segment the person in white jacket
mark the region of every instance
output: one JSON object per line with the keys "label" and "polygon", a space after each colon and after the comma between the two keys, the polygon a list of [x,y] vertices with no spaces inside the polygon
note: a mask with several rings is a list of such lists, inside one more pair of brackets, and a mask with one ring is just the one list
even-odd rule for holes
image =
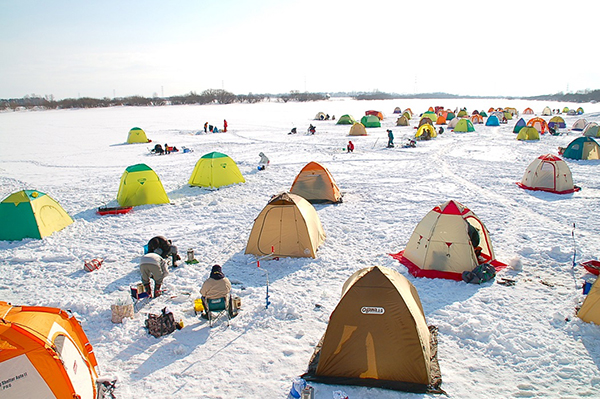
{"label": "person in white jacket", "polygon": [[[142,282],[145,288],[146,292],[148,292],[150,296],[156,297],[160,296],[161,292],[160,290],[164,279],[168,274],[166,260],[162,258],[157,252],[151,252],[142,256],[140,260],[140,271]],[[154,296],[152,293],[150,281],[151,277],[154,281]]]}

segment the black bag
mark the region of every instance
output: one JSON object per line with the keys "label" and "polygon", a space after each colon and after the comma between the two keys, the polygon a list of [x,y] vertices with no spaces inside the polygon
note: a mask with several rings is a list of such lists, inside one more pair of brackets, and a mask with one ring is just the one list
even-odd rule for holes
{"label": "black bag", "polygon": [[488,281],[495,277],[496,273],[495,268],[491,265],[487,263],[484,263],[474,268],[472,272],[466,271],[462,273],[462,279],[467,283],[480,284]]}
{"label": "black bag", "polygon": [[149,333],[157,338],[171,333],[176,330],[176,323],[172,312],[167,312],[165,307],[162,310],[162,314],[158,315],[154,314],[149,314],[147,319],[145,323]]}

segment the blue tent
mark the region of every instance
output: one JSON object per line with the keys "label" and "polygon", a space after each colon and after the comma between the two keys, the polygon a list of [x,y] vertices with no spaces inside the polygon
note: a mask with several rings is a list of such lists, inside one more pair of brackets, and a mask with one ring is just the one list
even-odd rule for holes
{"label": "blue tent", "polygon": [[577,159],[583,160],[592,159],[600,159],[600,148],[597,143],[593,138],[584,136],[575,139],[568,145],[562,154],[564,158]]}
{"label": "blue tent", "polygon": [[520,118],[515,125],[513,131],[513,133],[519,133],[522,128],[526,126],[526,123],[523,118]]}
{"label": "blue tent", "polygon": [[499,126],[500,124],[497,116],[493,115],[490,115],[487,119],[485,126]]}

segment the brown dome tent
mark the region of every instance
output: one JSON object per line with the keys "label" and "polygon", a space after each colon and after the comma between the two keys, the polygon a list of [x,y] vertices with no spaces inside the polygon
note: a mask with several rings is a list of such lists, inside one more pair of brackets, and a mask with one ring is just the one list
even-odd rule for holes
{"label": "brown dome tent", "polygon": [[296,177],[289,192],[299,195],[311,203],[337,203],[342,202],[342,197],[338,186],[327,168],[318,163],[313,161],[304,166],[304,167]]}
{"label": "brown dome tent", "polygon": [[403,276],[393,269],[380,266],[375,266],[358,270],[344,283],[340,300],[330,317],[326,332],[318,344],[310,361],[307,373],[302,376],[305,380],[323,383],[367,386],[414,392],[441,393],[441,377],[437,356],[437,328],[427,326],[423,309],[416,288]]}

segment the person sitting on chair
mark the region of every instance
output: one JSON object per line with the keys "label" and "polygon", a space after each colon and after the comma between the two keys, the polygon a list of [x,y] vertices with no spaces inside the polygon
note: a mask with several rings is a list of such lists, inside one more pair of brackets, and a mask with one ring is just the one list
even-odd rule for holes
{"label": "person sitting on chair", "polygon": [[200,292],[206,310],[207,309],[206,302],[207,299],[216,299],[226,297],[226,305],[229,309],[230,293],[232,288],[230,280],[225,276],[220,265],[213,265],[209,278],[205,280],[201,287]]}

